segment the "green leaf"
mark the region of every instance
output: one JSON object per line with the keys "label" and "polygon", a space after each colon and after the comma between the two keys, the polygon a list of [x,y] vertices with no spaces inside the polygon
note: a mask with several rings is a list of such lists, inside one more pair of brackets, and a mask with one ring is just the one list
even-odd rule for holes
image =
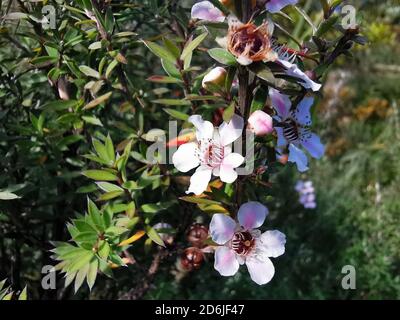
{"label": "green leaf", "polygon": [[251,112],[249,113],[252,113],[258,110],[262,110],[266,104],[267,98],[268,96],[266,88],[260,87],[257,91],[253,99],[251,106]]}
{"label": "green leaf", "polygon": [[100,119],[97,118],[93,116],[82,116],[82,120],[83,120],[87,123],[98,126],[101,126],[102,128],[103,125]]}
{"label": "green leaf", "polygon": [[18,298],[18,300],[27,300],[27,286],[25,286],[25,287],[21,293]]}
{"label": "green leaf", "polygon": [[75,107],[77,105],[78,101],[76,100],[57,100],[55,101],[54,101],[47,103],[41,107],[44,111],[59,111],[64,110]]}
{"label": "green leaf", "polygon": [[98,261],[99,260],[95,259],[90,263],[89,268],[87,275],[87,283],[89,287],[90,291],[91,290],[95,282],[97,276],[98,270]]}
{"label": "green leaf", "polygon": [[98,198],[98,201],[107,201],[118,197],[124,194],[126,192],[122,191],[110,191],[112,192],[108,192],[102,195]]}
{"label": "green leaf", "polygon": [[98,79],[100,79],[100,75],[99,72],[87,66],[83,65],[81,65],[80,67],[79,65],[79,70],[86,75],[86,76],[91,77]]}
{"label": "green leaf", "polygon": [[105,73],[105,76],[108,80],[112,72],[118,64],[119,63],[115,58],[108,66]]}
{"label": "green leaf", "polygon": [[83,109],[86,110],[91,109],[101,104],[110,98],[112,94],[112,92],[109,92],[93,100],[86,105],[85,105]]}
{"label": "green leaf", "polygon": [[183,51],[181,55],[181,60],[185,61],[188,57],[188,56],[192,54],[195,49],[201,44],[208,35],[208,33],[206,32],[202,34],[194,39],[194,40],[187,44]]}
{"label": "green leaf", "polygon": [[148,78],[147,77],[147,81],[153,82],[156,83],[182,83],[183,81],[174,77],[171,77],[159,75],[155,75]]}
{"label": "green leaf", "polygon": [[220,63],[225,65],[232,66],[236,65],[237,63],[236,59],[231,53],[224,49],[220,48],[216,48],[208,50],[208,54],[215,60]]}
{"label": "green leaf", "polygon": [[168,105],[183,106],[192,104],[190,102],[190,101],[185,100],[181,99],[156,99],[158,100],[154,100],[151,102],[158,104]]}
{"label": "green leaf", "polygon": [[110,159],[113,163],[115,160],[115,151],[112,139],[111,138],[109,134],[106,139],[105,145],[109,160]]}
{"label": "green leaf", "polygon": [[83,171],[83,175],[91,179],[99,181],[117,181],[118,179],[118,177],[114,174],[110,172],[103,170],[85,170],[87,171]]}
{"label": "green leaf", "polygon": [[174,63],[171,63],[170,61],[162,59],[161,62],[163,68],[168,75],[175,78],[180,79],[182,78],[180,71],[177,68]]}
{"label": "green leaf", "polygon": [[149,50],[153,52],[155,55],[164,60],[166,60],[172,63],[176,63],[176,59],[177,60],[171,52],[165,48],[153,42],[149,41],[143,41],[145,45],[149,48]]}
{"label": "green leaf", "polygon": [[77,273],[75,279],[74,289],[76,293],[82,285],[87,275],[89,270],[90,264],[85,264]]}
{"label": "green leaf", "polygon": [[165,247],[164,241],[163,241],[158,233],[150,226],[146,226],[145,229],[146,233],[151,240],[157,244],[163,247]]}
{"label": "green leaf", "polygon": [[166,108],[162,109],[171,116],[176,119],[185,121],[188,120],[189,117],[190,116],[182,112],[178,111],[174,109]]}
{"label": "green leaf", "polygon": [[121,191],[123,192],[124,190],[120,187],[117,185],[111,183],[105,182],[96,182],[96,185],[102,190],[106,192]]}
{"label": "green leaf", "polygon": [[180,199],[187,202],[191,203],[200,204],[205,204],[209,205],[218,204],[219,206],[220,202],[204,198],[201,198],[193,196],[186,196],[178,198]]}
{"label": "green leaf", "polygon": [[95,42],[89,45],[88,49],[90,50],[94,50],[101,49],[102,45],[102,42],[100,41],[96,41],[98,42]]}
{"label": "green leaf", "polygon": [[109,254],[111,249],[110,248],[110,244],[109,246],[108,242],[103,240],[103,241],[100,242],[98,253],[101,258],[105,259],[107,258]]}
{"label": "green leaf", "polygon": [[95,139],[93,139],[92,142],[96,152],[100,158],[109,164],[113,162],[111,158],[109,156],[106,146],[102,144],[99,140]]}

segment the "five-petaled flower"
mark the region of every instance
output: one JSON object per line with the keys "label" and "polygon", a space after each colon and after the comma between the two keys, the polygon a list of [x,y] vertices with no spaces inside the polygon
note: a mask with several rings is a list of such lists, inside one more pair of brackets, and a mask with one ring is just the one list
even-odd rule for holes
{"label": "five-petaled flower", "polygon": [[228,216],[221,214],[214,214],[210,224],[210,234],[213,241],[220,245],[215,250],[215,261],[214,268],[223,276],[232,276],[236,274],[240,265],[246,264],[248,270],[252,280],[260,285],[270,282],[274,275],[275,269],[270,259],[284,254],[285,250],[286,236],[278,230],[267,231],[263,233],[259,230],[268,214],[268,210],[265,206],[258,202],[249,202],[244,204],[239,208],[238,217],[238,223]]}
{"label": "five-petaled flower", "polygon": [[278,115],[274,117],[280,123],[275,127],[278,137],[277,147],[279,152],[289,146],[289,161],[296,163],[298,170],[301,172],[308,170],[308,160],[306,155],[300,148],[300,146],[304,147],[313,158],[320,159],[324,154],[325,149],[318,136],[310,131],[311,119],[310,109],[314,102],[314,98],[307,96],[299,103],[295,109],[292,109],[292,104],[288,96],[281,94],[276,89],[270,88],[269,93],[273,105]]}
{"label": "five-petaled flower", "polygon": [[233,153],[230,145],[242,135],[244,124],[243,118],[235,114],[229,123],[223,122],[219,128],[214,128],[213,124],[208,121],[204,121],[200,115],[192,115],[189,120],[196,128],[196,135],[197,141],[184,144],[175,152],[172,159],[175,167],[182,172],[187,172],[194,168],[198,167],[196,171],[191,178],[188,193],[192,192],[197,195],[201,194],[206,190],[212,175],[220,177],[221,181],[228,183],[234,182],[239,174],[234,170],[244,162],[244,157],[237,153]]}

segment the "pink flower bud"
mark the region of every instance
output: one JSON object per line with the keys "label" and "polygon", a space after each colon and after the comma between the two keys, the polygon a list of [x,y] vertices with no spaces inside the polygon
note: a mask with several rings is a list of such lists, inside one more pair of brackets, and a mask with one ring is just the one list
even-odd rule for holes
{"label": "pink flower bud", "polygon": [[217,86],[223,87],[226,79],[227,73],[225,69],[221,67],[217,67],[213,69],[203,78],[202,85],[204,89],[212,89],[212,86],[208,86],[208,84],[211,84]]}
{"label": "pink flower bud", "polygon": [[271,116],[260,110],[258,110],[251,114],[251,115],[248,120],[249,128],[252,132],[253,132],[258,136],[262,136],[270,134],[273,132],[273,121]]}

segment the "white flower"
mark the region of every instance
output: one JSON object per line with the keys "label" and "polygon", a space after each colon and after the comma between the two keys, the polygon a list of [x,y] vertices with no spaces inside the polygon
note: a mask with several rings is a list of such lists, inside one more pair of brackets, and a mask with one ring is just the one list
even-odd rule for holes
{"label": "white flower", "polygon": [[223,214],[214,214],[210,224],[210,234],[213,241],[221,246],[217,247],[215,254],[215,261],[214,268],[223,276],[234,276],[238,270],[240,265],[246,264],[252,280],[260,285],[268,283],[274,277],[275,269],[270,259],[271,257],[275,258],[283,254],[285,250],[286,236],[278,230],[267,231],[263,233],[257,229],[263,224],[265,219],[268,214],[268,210],[265,206],[258,202],[249,202],[244,204],[239,208],[238,217],[238,224],[231,218]]}
{"label": "white flower", "polygon": [[174,166],[181,172],[187,172],[197,167],[197,169],[190,179],[190,186],[187,193],[201,194],[206,190],[212,175],[220,177],[221,181],[228,183],[232,183],[236,180],[238,175],[235,169],[241,165],[244,161],[244,157],[237,153],[232,153],[230,145],[242,135],[244,124],[243,118],[235,114],[229,123],[224,123],[218,128],[214,128],[213,124],[208,121],[204,121],[200,115],[193,115],[188,119],[196,128],[196,135],[197,141],[181,145],[172,158]]}

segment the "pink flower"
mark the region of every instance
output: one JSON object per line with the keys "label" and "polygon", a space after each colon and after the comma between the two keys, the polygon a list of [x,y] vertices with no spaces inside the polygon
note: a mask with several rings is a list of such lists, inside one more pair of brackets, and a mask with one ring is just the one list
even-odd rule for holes
{"label": "pink flower", "polygon": [[202,1],[200,2],[195,4],[192,8],[191,15],[192,19],[196,19],[208,21],[213,22],[224,22],[225,18],[225,16],[221,10],[214,6],[211,2],[207,1]]}
{"label": "pink flower", "polygon": [[233,153],[230,145],[240,137],[241,137],[244,125],[244,121],[242,117],[234,115],[229,123],[223,122],[219,128],[214,128],[213,124],[208,121],[204,121],[200,115],[193,115],[188,119],[196,128],[196,135],[197,141],[188,143],[181,145],[174,154],[172,158],[174,166],[181,172],[187,172],[197,167],[196,172],[191,176],[189,189],[186,193],[202,194],[207,188],[208,184],[211,179],[212,175],[220,177],[221,181],[228,183],[232,183],[237,179],[238,175],[235,169],[239,167],[244,161],[244,157],[237,153]]}
{"label": "pink flower", "polygon": [[265,219],[268,214],[268,210],[265,206],[258,202],[248,202],[241,206],[238,213],[238,224],[231,218],[223,214],[214,214],[210,224],[210,232],[212,240],[219,245],[215,251],[215,261],[214,268],[223,276],[232,276],[236,274],[240,265],[246,264],[248,270],[251,278],[255,282],[260,285],[270,282],[274,275],[275,269],[269,258],[274,258],[284,254],[285,250],[286,236],[278,230],[267,231],[263,233],[257,229],[263,224]]}
{"label": "pink flower", "polygon": [[252,132],[253,132],[258,136],[262,136],[267,135],[272,133],[274,129],[273,126],[273,120],[271,116],[260,110],[258,110],[251,114],[251,115],[248,120],[249,128]]}

